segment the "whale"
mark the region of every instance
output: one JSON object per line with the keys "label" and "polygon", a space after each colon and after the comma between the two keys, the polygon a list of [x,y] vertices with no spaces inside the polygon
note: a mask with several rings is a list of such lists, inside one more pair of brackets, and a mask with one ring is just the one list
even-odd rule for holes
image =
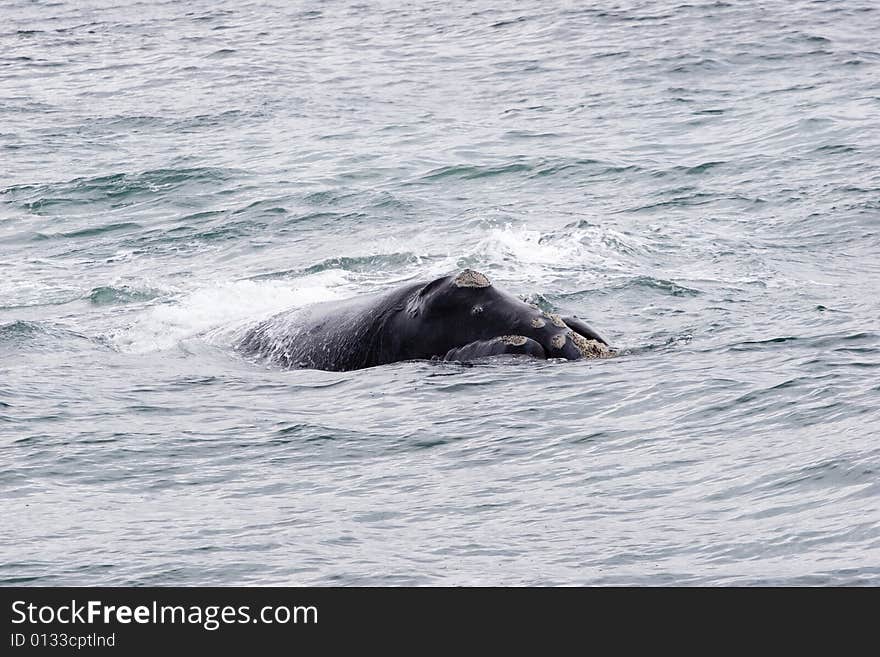
{"label": "whale", "polygon": [[541,359],[581,360],[610,357],[615,353],[608,343],[582,319],[546,312],[493,284],[485,274],[470,268],[428,281],[408,284],[390,291],[296,308],[276,314],[246,329],[235,345],[239,353],[262,358],[283,368],[303,368],[333,371],[349,371],[414,360],[438,360],[464,362],[504,355]]}

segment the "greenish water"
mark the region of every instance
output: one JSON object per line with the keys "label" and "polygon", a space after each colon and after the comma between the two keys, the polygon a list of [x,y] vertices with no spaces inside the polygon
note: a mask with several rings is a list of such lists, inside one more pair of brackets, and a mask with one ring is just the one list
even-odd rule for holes
{"label": "greenish water", "polygon": [[[880,10],[868,2],[723,3],[623,2],[612,5],[447,3],[13,2],[0,29],[0,575],[4,584],[880,584],[880,123]],[[347,373],[279,370],[241,358],[231,346],[238,331],[286,308],[378,291],[465,268],[484,270],[494,282],[549,309],[582,316],[623,352],[618,359],[564,363],[488,361],[473,366],[412,362]]]}

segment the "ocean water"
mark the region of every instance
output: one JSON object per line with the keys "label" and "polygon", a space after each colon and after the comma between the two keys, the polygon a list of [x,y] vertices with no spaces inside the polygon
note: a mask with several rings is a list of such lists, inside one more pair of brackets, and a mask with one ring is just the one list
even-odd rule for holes
{"label": "ocean water", "polygon": [[[593,585],[880,584],[880,9],[874,2],[456,2],[6,1],[0,38],[0,583],[41,585]],[[484,271],[496,284],[550,309],[581,315],[621,351],[613,360],[568,362],[491,359],[471,365],[409,361],[355,372],[287,371],[242,357],[231,347],[238,332],[277,311],[430,279],[466,267]]]}

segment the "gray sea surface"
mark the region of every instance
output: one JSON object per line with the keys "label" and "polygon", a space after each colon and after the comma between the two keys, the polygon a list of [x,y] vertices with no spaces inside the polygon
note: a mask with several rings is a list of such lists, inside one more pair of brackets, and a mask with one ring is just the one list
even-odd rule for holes
{"label": "gray sea surface", "polygon": [[[880,585],[880,7],[874,2],[373,2],[5,0],[0,34],[0,583],[42,585]],[[239,355],[232,346],[241,331],[282,309],[365,294],[466,268],[483,270],[496,284],[552,310],[583,317],[622,352],[609,360],[565,362],[502,358],[472,364],[409,362],[345,373],[283,369]]]}

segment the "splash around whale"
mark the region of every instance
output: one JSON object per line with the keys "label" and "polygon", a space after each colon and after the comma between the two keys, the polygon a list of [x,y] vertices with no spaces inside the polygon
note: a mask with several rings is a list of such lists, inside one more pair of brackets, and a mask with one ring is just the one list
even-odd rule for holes
{"label": "splash around whale", "polygon": [[235,346],[240,352],[265,358],[283,367],[340,371],[366,368],[405,360],[434,359],[465,361],[505,354],[518,354],[541,359],[559,358],[571,360],[608,357],[614,354],[608,343],[579,318],[549,314],[494,286],[483,273],[466,268],[460,273],[402,287],[389,292],[318,304],[279,313],[249,329]]}

